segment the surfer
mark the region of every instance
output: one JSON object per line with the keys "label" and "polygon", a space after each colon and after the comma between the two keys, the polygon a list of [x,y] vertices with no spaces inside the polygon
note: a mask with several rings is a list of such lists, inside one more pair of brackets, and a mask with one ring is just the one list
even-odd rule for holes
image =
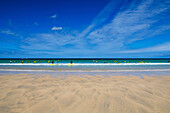
{"label": "surfer", "polygon": [[70,63],[72,64],[72,60]]}

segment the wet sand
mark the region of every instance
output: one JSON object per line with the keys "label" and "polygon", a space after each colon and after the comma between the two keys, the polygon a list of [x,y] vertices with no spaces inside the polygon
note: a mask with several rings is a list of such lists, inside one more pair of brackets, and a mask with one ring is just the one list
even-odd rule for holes
{"label": "wet sand", "polygon": [[111,75],[106,77],[99,75],[93,76],[89,75],[77,76],[64,76],[52,77],[48,75],[42,76],[38,75],[20,74],[15,74],[11,75],[5,74],[7,75],[0,76],[0,113],[169,113],[170,109],[170,76],[156,76],[154,77],[144,76],[144,80],[137,76],[129,76],[131,77],[123,76],[115,76]]}

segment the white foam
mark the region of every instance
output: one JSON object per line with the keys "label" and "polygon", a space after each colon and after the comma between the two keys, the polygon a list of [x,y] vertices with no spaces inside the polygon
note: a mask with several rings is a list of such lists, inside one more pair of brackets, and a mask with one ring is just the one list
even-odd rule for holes
{"label": "white foam", "polygon": [[152,69],[146,70],[63,70],[65,69],[61,70],[41,70],[27,69],[0,69],[0,71],[15,71],[19,72],[17,71],[21,72],[19,71],[26,72],[141,72],[156,71],[170,71],[170,69],[154,69],[150,70]]}
{"label": "white foam", "polygon": [[34,66],[39,65],[46,65],[50,66],[63,65],[73,66],[74,65],[83,65],[81,66],[88,65],[170,65],[170,63],[72,63],[74,64],[66,63],[59,63],[55,64],[43,63],[22,63],[24,64],[20,63],[11,63],[13,64],[9,63],[0,63],[0,65],[12,65],[10,66],[15,65],[32,65],[32,66],[36,65]]}

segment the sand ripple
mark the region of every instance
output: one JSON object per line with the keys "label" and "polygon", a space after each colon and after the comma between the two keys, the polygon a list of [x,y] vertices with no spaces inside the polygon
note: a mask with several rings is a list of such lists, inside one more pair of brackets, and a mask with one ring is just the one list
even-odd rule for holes
{"label": "sand ripple", "polygon": [[16,75],[6,75],[0,76],[0,113],[169,113],[170,109],[170,76],[162,76],[162,78],[156,77],[152,77],[144,76],[144,79],[134,76],[129,77],[125,76],[113,76],[105,77],[100,75],[94,76],[87,75],[81,76],[68,76],[66,77],[60,76],[56,78],[53,78],[47,75],[42,77],[34,75],[20,74]]}

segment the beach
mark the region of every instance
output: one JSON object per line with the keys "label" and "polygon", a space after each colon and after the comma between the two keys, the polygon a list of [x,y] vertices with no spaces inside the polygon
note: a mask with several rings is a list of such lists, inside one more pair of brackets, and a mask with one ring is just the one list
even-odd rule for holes
{"label": "beach", "polygon": [[98,74],[94,75],[84,74],[80,76],[76,75],[69,75],[65,76],[64,74],[59,76],[50,76],[50,74],[46,74],[38,73],[32,74],[20,72],[19,73],[11,74],[5,73],[0,75],[0,113],[169,113],[170,109],[170,76],[164,75],[159,75],[151,76],[143,75],[143,79],[140,77],[131,75],[127,76],[119,75],[115,76],[111,74],[106,76]]}
{"label": "beach", "polygon": [[170,113],[170,0],[0,0],[0,10],[1,14],[0,23],[0,113]]}

